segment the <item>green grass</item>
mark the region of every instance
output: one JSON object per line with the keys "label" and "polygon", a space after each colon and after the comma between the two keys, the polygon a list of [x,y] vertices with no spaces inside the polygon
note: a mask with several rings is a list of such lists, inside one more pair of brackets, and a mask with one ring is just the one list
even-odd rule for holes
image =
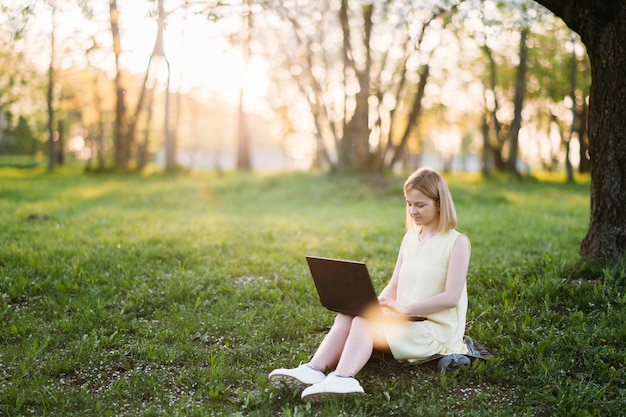
{"label": "green grass", "polygon": [[266,376],[276,366],[295,366],[310,356],[331,324],[333,315],[320,306],[304,260],[305,253],[366,261],[379,290],[386,283],[392,271],[404,228],[403,178],[390,178],[388,187],[374,187],[353,178],[297,173],[268,175],[208,174],[181,176],[84,175],[70,169],[47,174],[44,168],[20,169],[0,168],[0,415],[93,416],[408,416],[622,416],[625,400],[625,262],[599,268],[579,261],[578,248],[589,221],[589,182],[567,185],[553,179],[514,181],[463,175],[449,177],[459,216],[459,230],[468,234],[473,244],[468,286],[470,305],[467,333],[488,347],[494,358],[457,373],[439,373],[422,367],[394,371],[374,361],[358,375],[368,396],[312,406],[302,403],[297,392],[271,389]]}

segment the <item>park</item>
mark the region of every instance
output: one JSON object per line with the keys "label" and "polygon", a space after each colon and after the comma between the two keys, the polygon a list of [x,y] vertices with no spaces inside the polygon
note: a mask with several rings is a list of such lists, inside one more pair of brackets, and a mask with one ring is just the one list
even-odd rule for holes
{"label": "park", "polygon": [[[625,328],[626,219],[624,47],[626,2],[506,1],[374,1],[292,2],[254,1],[208,2],[164,0],[91,2],[47,0],[3,3],[0,83],[0,415],[17,416],[621,416],[626,398]],[[404,179],[425,165],[440,171],[450,186],[458,215],[457,230],[471,239],[466,333],[491,354],[453,371],[418,365],[396,369],[372,357],[358,377],[367,394],[308,404],[295,389],[272,387],[267,374],[278,366],[305,364],[333,323],[334,314],[321,305],[304,258],[311,255],[366,262],[377,292],[390,280],[405,230]]]}
{"label": "park", "polygon": [[577,249],[588,219],[588,182],[565,185],[560,177],[522,182],[459,174],[448,178],[459,211],[459,229],[472,238],[472,256],[468,278],[469,304],[467,334],[484,345],[493,356],[487,361],[475,362],[470,370],[444,374],[417,366],[395,371],[376,361],[362,371],[367,398],[314,406],[304,404],[294,392],[271,389],[266,374],[283,361],[304,362],[332,322],[333,315],[320,305],[303,256],[311,254],[367,261],[378,291],[390,277],[403,231],[402,178],[390,179],[388,188],[373,187],[355,179],[303,173],[272,175],[235,174],[170,177],[160,174],[139,178],[122,175],[88,176],[74,172],[17,171],[4,168],[1,181],[2,271],[1,281],[2,353],[0,360],[0,401],[4,415],[152,415],[363,416],[378,415],[533,416],[538,415],[619,416],[624,403],[624,281],[626,266],[623,262],[599,271],[581,266]]}

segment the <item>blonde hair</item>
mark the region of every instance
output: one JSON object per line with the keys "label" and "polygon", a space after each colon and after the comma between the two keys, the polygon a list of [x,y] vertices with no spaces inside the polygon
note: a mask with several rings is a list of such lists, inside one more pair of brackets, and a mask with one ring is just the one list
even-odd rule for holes
{"label": "blonde hair", "polygon": [[[439,223],[437,232],[446,232],[455,228],[457,224],[457,217],[455,208],[451,193],[447,184],[443,177],[437,172],[430,168],[420,168],[409,176],[404,184],[404,196],[406,197],[409,191],[413,190],[417,190],[423,193],[429,198],[434,200],[439,206],[440,211],[439,216]],[[407,207],[406,218],[406,224],[407,230],[414,230],[418,228],[415,224],[409,213]]]}

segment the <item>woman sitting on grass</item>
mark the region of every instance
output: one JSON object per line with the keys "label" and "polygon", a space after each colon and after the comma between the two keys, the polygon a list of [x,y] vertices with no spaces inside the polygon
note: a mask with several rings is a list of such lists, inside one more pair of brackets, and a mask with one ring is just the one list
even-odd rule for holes
{"label": "woman sitting on grass", "polygon": [[[467,348],[463,342],[467,307],[466,277],[470,256],[470,243],[468,238],[455,230],[457,218],[450,190],[441,175],[431,169],[423,168],[411,174],[403,186],[407,207],[406,217],[407,231],[402,241],[394,271],[390,281],[379,296],[380,306],[403,316],[425,316],[427,320],[419,322],[393,319],[374,321],[357,316],[339,314],[309,363],[290,369],[276,369],[269,374],[269,381],[275,388],[285,384],[292,388],[304,388],[301,397],[307,401],[314,401],[324,396],[363,393],[363,389],[355,377],[368,361],[374,349],[390,353],[399,361],[423,359],[435,354],[467,353]],[[324,372],[334,369],[329,375]]]}

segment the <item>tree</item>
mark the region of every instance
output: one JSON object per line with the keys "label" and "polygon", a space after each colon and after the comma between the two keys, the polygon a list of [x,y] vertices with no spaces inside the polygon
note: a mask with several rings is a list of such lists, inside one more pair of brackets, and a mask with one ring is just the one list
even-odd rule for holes
{"label": "tree", "polygon": [[12,131],[13,141],[13,145],[11,148],[11,153],[25,155],[35,155],[37,148],[37,142],[27,121],[23,116],[19,116],[18,122],[16,128]]}
{"label": "tree", "polygon": [[[548,109],[563,99],[559,74],[553,67],[562,54],[562,45],[548,50],[543,49],[547,32],[551,34],[559,29],[550,24],[555,20],[544,8],[536,4],[518,0],[511,0],[504,2],[465,2],[464,7],[472,6],[478,9],[474,14],[480,17],[480,25],[468,25],[474,30],[462,28],[462,32],[468,32],[479,46],[485,58],[472,70],[476,74],[483,74],[483,111],[480,130],[483,137],[482,173],[488,174],[494,169],[519,174],[520,148],[521,130],[531,128],[538,130]],[[546,84],[555,90],[546,98],[544,94]],[[461,22],[476,20],[477,16],[468,16]],[[530,116],[532,109],[541,109]],[[545,123],[543,127],[550,127],[549,123]]]}
{"label": "tree", "polygon": [[[244,88],[245,80],[240,78],[239,83],[238,123],[237,128],[237,168],[241,170],[248,171],[252,169],[251,152],[251,141],[250,134],[248,129],[246,113],[244,105],[245,90]],[[253,28],[253,21],[249,3],[245,2],[245,11],[242,16],[243,26],[240,42],[241,42],[242,53],[246,70],[249,68],[250,57],[251,53],[251,32]]]}
{"label": "tree", "polygon": [[522,112],[526,88],[526,77],[528,62],[528,50],[527,39],[529,30],[527,27],[523,27],[520,32],[519,51],[519,63],[516,71],[514,99],[513,101],[514,107],[514,116],[510,128],[510,140],[509,153],[507,161],[507,171],[517,173],[517,169],[519,140],[519,134],[522,124]]}
{"label": "tree", "polygon": [[90,54],[99,48],[97,41],[92,38],[92,45],[86,51],[86,58],[91,69],[92,85],[92,117],[85,120],[89,133],[87,140],[90,150],[90,157],[87,163],[86,170],[92,170],[92,160],[96,159],[97,163],[95,169],[100,171],[104,169],[106,164],[106,160],[104,148],[104,133],[105,129],[104,116],[104,112],[102,104],[102,99],[100,91],[100,80],[102,76],[101,72],[90,63]]}
{"label": "tree", "polygon": [[176,143],[175,138],[170,128],[170,63],[166,56],[163,42],[166,23],[166,19],[169,13],[165,11],[163,0],[157,0],[156,21],[157,19],[157,30],[154,47],[149,59],[135,111],[130,120],[128,127],[128,134],[129,142],[135,144],[137,141],[135,137],[138,123],[143,110],[147,110],[146,132],[144,141],[139,145],[138,156],[138,170],[142,170],[145,166],[147,162],[148,142],[148,134],[152,113],[153,98],[158,76],[151,74],[152,64],[156,61],[163,64],[166,72],[164,99],[164,124],[163,129],[165,156],[165,168],[167,172],[173,172],[176,168]]}
{"label": "tree", "polygon": [[[548,134],[552,131],[560,136],[560,142],[551,144],[556,147],[549,161],[544,161],[543,165],[547,170],[558,169],[558,164],[564,163],[568,182],[574,182],[574,168],[571,159],[571,145],[576,140],[580,145],[579,172],[585,172],[585,165],[588,161],[586,154],[586,146],[588,142],[584,128],[587,122],[584,113],[585,105],[588,95],[590,78],[584,50],[576,34],[564,25],[558,17],[551,15],[552,19],[546,19],[546,24],[535,30],[532,37],[534,45],[530,52],[534,68],[529,79],[532,91],[529,95],[536,104],[533,108],[535,122],[548,127]],[[563,160],[557,157],[558,153],[563,155]]]}
{"label": "tree", "polygon": [[113,41],[113,49],[115,60],[115,72],[114,85],[116,100],[114,126],[113,131],[114,153],[114,160],[116,168],[127,169],[129,162],[131,145],[128,140],[128,136],[127,132],[128,126],[126,115],[125,92],[122,77],[122,71],[120,66],[121,44],[121,39],[119,23],[119,12],[117,4],[117,0],[109,0],[109,13],[110,17],[111,33]]}
{"label": "tree", "polygon": [[626,0],[597,0],[592,2],[580,0],[535,0],[558,16],[573,30],[579,34],[588,54],[591,69],[592,79],[590,90],[588,127],[591,174],[591,209],[589,229],[581,244],[580,251],[582,256],[594,259],[604,260],[620,257],[626,255],[626,23]]}
{"label": "tree", "polygon": [[[16,151],[22,153],[34,154],[37,147],[36,141],[37,133],[30,129],[26,130],[23,128],[29,124],[18,111],[20,104],[24,104],[28,107],[34,107],[33,102],[41,100],[39,87],[42,83],[41,76],[27,61],[23,52],[15,49],[13,43],[5,43],[0,46],[0,153]],[[12,126],[17,118],[17,127]]]}
{"label": "tree", "polygon": [[[514,85],[514,92],[512,100],[513,108],[513,117],[510,123],[504,123],[499,115],[500,105],[500,99],[498,93],[497,65],[486,38],[483,45],[483,50],[488,59],[488,69],[489,79],[484,98],[485,113],[483,119],[484,152],[485,156],[482,169],[483,173],[488,173],[487,159],[490,155],[497,170],[517,173],[519,138],[519,132],[522,126],[522,113],[526,91],[526,76],[528,64],[528,49],[527,40],[529,32],[529,27],[522,27],[520,31],[518,51],[519,62],[515,70]],[[505,147],[508,147],[509,153],[507,157],[504,153]]]}
{"label": "tree", "polygon": [[50,60],[48,70],[48,82],[46,99],[48,116],[47,126],[48,134],[48,163],[47,167],[50,172],[53,169],[56,161],[55,148],[54,113],[54,97],[55,75],[55,43],[56,21],[56,13],[57,9],[55,3],[50,3],[52,27],[50,37]]}
{"label": "tree", "polygon": [[[367,172],[391,169],[406,153],[410,141],[415,139],[427,82],[433,70],[429,60],[439,52],[436,46],[440,32],[444,31],[457,2],[441,1],[439,6],[423,5],[407,0],[391,2],[381,1],[352,1],[342,0],[329,5],[324,2],[306,1],[298,3],[298,7],[274,1],[265,1],[266,10],[277,17],[270,20],[276,33],[274,37],[279,44],[272,49],[272,56],[268,57],[280,69],[273,72],[275,76],[289,75],[295,82],[309,106],[317,148],[318,159],[333,170]],[[430,39],[430,47],[424,47],[432,25],[437,25],[435,39]]]}

